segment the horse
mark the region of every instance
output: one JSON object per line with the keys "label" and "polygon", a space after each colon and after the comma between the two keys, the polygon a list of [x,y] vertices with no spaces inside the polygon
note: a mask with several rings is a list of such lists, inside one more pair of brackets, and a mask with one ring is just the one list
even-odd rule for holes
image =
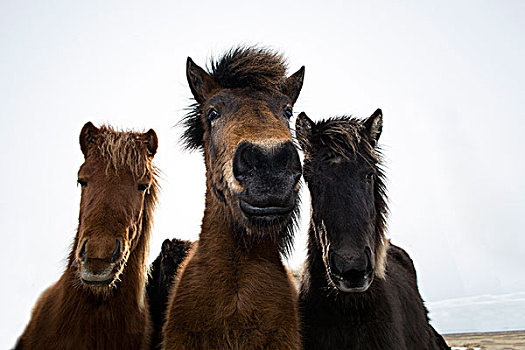
{"label": "horse", "polygon": [[175,238],[171,239],[166,239],[162,244],[161,251],[157,257],[150,266],[150,272],[147,285],[146,290],[148,296],[149,306],[153,330],[151,345],[151,349],[159,349],[161,345],[162,335],[162,328],[165,318],[165,313],[167,305],[169,292],[174,278],[180,265],[187,255],[193,244],[189,241],[182,240]]}
{"label": "horse", "polygon": [[428,314],[418,290],[416,272],[410,256],[402,249],[390,243],[385,236],[388,210],[382,156],[378,142],[382,129],[383,113],[379,108],[367,119],[361,120],[346,116],[331,118],[314,123],[305,113],[301,113],[296,119],[296,137],[304,153],[303,174],[311,195],[311,217],[308,235],[307,257],[300,286],[299,305],[303,330],[303,345],[305,349],[449,349],[445,342],[429,323]]}
{"label": "horse", "polygon": [[80,146],[85,159],[78,172],[78,183],[81,187],[79,223],[66,268],[60,279],[42,293],[33,309],[31,318],[15,349],[148,349],[150,345],[150,317],[145,292],[147,273],[147,259],[153,214],[157,199],[158,186],[156,177],[158,172],[152,162],[157,149],[158,141],[155,131],[151,129],[145,133],[126,131],[118,131],[109,126],[96,127],[90,121],[84,125],[80,134]]}
{"label": "horse", "polygon": [[183,264],[171,291],[166,322],[163,329],[163,349],[300,349],[299,321],[296,287],[282,261],[282,255],[289,251],[298,207],[299,182],[302,170],[298,152],[292,140],[289,121],[303,83],[304,66],[287,78],[285,64],[281,55],[269,49],[253,47],[236,47],[211,64],[211,71],[207,72],[188,58],[186,70],[189,86],[195,100],[191,110],[182,122],[186,126],[183,137],[187,148],[203,150],[206,169],[205,209],[198,242]]}

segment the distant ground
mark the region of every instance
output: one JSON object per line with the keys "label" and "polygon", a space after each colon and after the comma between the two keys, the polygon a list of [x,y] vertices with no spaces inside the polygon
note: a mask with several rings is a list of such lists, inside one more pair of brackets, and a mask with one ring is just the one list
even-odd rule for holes
{"label": "distant ground", "polygon": [[[482,295],[428,302],[426,304],[430,312],[430,317],[432,325],[442,334],[447,334],[465,332],[485,332],[495,330],[516,330],[525,329],[525,291],[510,294],[496,295]],[[524,346],[521,350],[525,350]]]}
{"label": "distant ground", "polygon": [[468,349],[479,348],[486,350],[525,350],[525,330],[522,331],[487,332],[473,333],[467,333],[445,334],[443,335],[449,346],[454,347],[463,347]]}

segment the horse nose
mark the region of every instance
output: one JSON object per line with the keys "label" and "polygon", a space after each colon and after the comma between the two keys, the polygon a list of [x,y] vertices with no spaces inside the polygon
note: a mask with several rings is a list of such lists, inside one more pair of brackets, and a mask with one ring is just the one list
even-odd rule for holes
{"label": "horse nose", "polygon": [[334,252],[329,251],[329,257],[332,273],[353,284],[358,284],[372,271],[372,267],[370,249],[367,247],[363,253],[358,258],[345,258]]}
{"label": "horse nose", "polygon": [[116,265],[123,253],[122,249],[123,245],[120,239],[95,237],[88,237],[83,242],[79,254],[79,259],[81,260],[80,269],[80,276],[83,282],[89,284],[108,284],[113,281],[115,274],[115,270],[120,265]]}
{"label": "horse nose", "polygon": [[292,181],[294,185],[299,181],[302,171],[300,160],[297,152],[292,142],[287,141],[270,147],[259,146],[248,142],[242,142],[236,149],[233,159],[233,172],[235,179],[244,185],[248,177],[256,174],[260,176],[271,175],[285,175]]}
{"label": "horse nose", "polygon": [[83,263],[89,263],[95,260],[108,264],[117,262],[123,253],[121,239],[115,238],[108,238],[90,237],[84,239],[78,253],[78,259]]}

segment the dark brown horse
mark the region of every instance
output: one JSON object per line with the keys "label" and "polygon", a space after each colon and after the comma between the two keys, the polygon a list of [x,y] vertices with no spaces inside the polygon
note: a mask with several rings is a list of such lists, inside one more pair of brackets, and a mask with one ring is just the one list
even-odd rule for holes
{"label": "dark brown horse", "polygon": [[381,156],[377,143],[382,130],[382,113],[379,109],[365,121],[343,116],[314,123],[303,113],[299,114],[296,124],[297,137],[305,155],[304,166],[304,176],[311,194],[312,215],[309,231],[307,260],[301,285],[299,303],[303,326],[304,349],[365,349],[369,350],[398,349],[448,349],[446,343],[429,324],[426,309],[418,291],[416,273],[412,260],[404,250],[389,243],[385,237],[387,207],[383,172],[381,166]]}
{"label": "dark brown horse", "polygon": [[80,135],[80,144],[85,160],[78,173],[78,184],[82,187],[80,205],[79,224],[66,270],[58,281],[42,294],[34,307],[31,320],[18,342],[16,349],[148,349],[151,329],[148,305],[145,296],[145,284],[147,276],[146,258],[148,253],[153,210],[156,202],[157,190],[156,171],[152,163],[157,147],[157,136],[152,129],[146,133],[120,132],[104,125],[99,129],[89,122],[83,128]]}
{"label": "dark brown horse", "polygon": [[162,328],[164,323],[168,300],[169,292],[177,272],[182,262],[188,254],[192,246],[191,242],[175,238],[173,239],[167,239],[162,243],[161,250],[158,256],[152,263],[150,267],[150,273],[146,290],[147,292],[153,329],[151,345],[152,350],[161,348],[162,334]]}
{"label": "dark brown horse", "polygon": [[292,109],[302,87],[304,67],[287,79],[282,57],[268,50],[252,48],[240,48],[231,51],[212,65],[210,74],[198,66],[189,58],[187,62],[187,78],[196,103],[186,120],[185,139],[189,148],[203,149],[207,179],[206,201],[199,242],[183,265],[172,291],[164,332],[164,349],[300,349],[299,322],[295,287],[280,258],[289,249],[297,204],[301,166],[298,154],[292,142],[289,126]]}

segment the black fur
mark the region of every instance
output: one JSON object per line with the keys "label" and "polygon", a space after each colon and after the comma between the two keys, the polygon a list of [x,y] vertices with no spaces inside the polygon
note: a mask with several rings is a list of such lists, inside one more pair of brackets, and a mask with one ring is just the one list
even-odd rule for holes
{"label": "black fur", "polygon": [[162,341],[162,328],[164,323],[169,294],[172,283],[179,267],[191,248],[191,242],[174,238],[171,240],[167,239],[163,242],[161,250],[158,256],[152,263],[150,269],[150,274],[146,290],[148,297],[153,329],[151,344],[151,349],[159,349]]}
{"label": "black fur", "polygon": [[[366,122],[348,117],[334,118],[314,124],[304,113],[299,116],[296,124],[298,141],[305,152],[304,175],[312,196],[312,217],[309,231],[307,259],[300,289],[299,303],[302,320],[304,349],[394,349],[449,349],[445,342],[429,323],[427,312],[418,290],[416,273],[412,260],[404,250],[392,244],[386,252],[386,271],[383,278],[376,276],[365,292],[341,292],[330,278],[326,252],[339,236],[353,237],[355,242],[368,242],[375,256],[381,252],[377,250],[384,238],[387,208],[381,160],[376,144],[381,132],[382,113],[379,109]],[[360,174],[373,174],[365,180],[361,181]]]}

